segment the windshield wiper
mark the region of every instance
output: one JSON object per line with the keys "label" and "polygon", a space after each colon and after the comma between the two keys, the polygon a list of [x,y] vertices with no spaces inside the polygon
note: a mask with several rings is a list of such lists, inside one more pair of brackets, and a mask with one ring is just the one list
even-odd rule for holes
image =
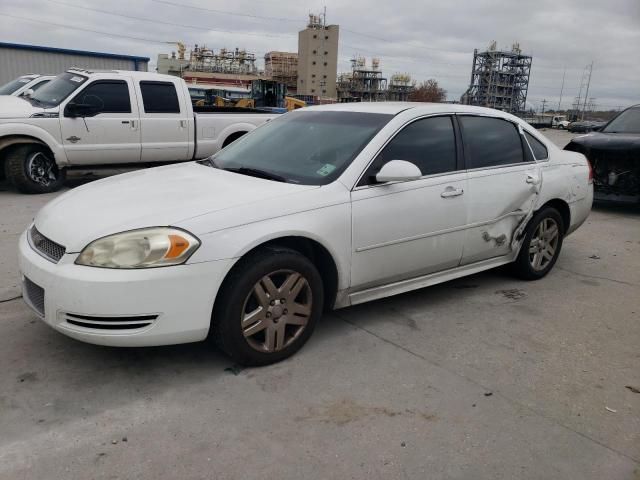
{"label": "windshield wiper", "polygon": [[266,171],[258,169],[246,167],[240,167],[236,168],[223,168],[223,170],[250,176],[286,183],[288,181],[285,177]]}
{"label": "windshield wiper", "polygon": [[197,160],[196,163],[203,165],[207,165],[214,168],[218,168],[211,157],[209,157],[201,160]]}

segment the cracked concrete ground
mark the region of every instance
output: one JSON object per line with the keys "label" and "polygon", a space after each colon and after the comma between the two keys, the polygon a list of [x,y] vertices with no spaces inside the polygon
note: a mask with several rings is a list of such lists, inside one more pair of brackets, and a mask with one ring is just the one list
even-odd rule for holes
{"label": "cracked concrete ground", "polygon": [[[8,300],[20,294],[15,252],[18,233],[24,229],[36,211],[53,196],[21,196],[0,185],[0,301],[0,340],[0,479],[260,478],[359,479],[422,478],[437,479],[640,479],[640,394],[633,391],[640,388],[640,211],[612,207],[595,209],[587,223],[566,241],[555,269],[541,282],[520,282],[499,269],[399,296],[335,312],[324,318],[310,342],[292,359],[270,367],[242,370],[205,344],[143,349],[115,349],[82,344],[52,331],[33,316],[20,299]],[[550,132],[560,143],[570,134]]]}

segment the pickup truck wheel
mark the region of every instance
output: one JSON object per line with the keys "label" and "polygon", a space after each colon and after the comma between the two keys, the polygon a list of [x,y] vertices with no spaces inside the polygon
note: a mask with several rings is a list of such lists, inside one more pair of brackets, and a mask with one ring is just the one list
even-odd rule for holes
{"label": "pickup truck wheel", "polygon": [[261,250],[240,261],[225,281],[217,299],[212,318],[211,337],[223,351],[239,364],[254,366],[266,365],[280,361],[292,355],[301,348],[311,335],[322,312],[323,300],[323,284],[319,273],[311,261],[296,251],[277,247],[270,247]]}
{"label": "pickup truck wheel", "polygon": [[66,172],[58,167],[52,154],[46,147],[36,144],[27,144],[15,147],[7,154],[5,162],[5,170],[7,179],[21,192],[34,194],[54,192],[61,188],[66,177]]}
{"label": "pickup truck wheel", "polygon": [[541,210],[532,218],[527,227],[523,243],[517,259],[513,265],[515,274],[524,280],[536,280],[544,277],[553,267],[559,255],[562,246],[565,227],[560,213],[552,207],[546,207]]}

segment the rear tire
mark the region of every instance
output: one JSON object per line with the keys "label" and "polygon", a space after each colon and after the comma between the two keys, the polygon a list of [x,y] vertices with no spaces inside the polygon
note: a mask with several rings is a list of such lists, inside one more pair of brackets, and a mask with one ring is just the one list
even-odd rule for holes
{"label": "rear tire", "polygon": [[53,154],[45,146],[37,144],[27,144],[12,148],[6,156],[5,163],[6,178],[22,193],[37,194],[55,192],[61,188],[66,178],[66,171],[57,167]]}
{"label": "rear tire", "polygon": [[523,280],[537,280],[543,278],[553,268],[561,250],[565,228],[561,215],[557,210],[551,207],[545,207],[535,214],[526,228],[523,242],[518,257],[512,265],[513,272]]}
{"label": "rear tire", "polygon": [[312,262],[297,251],[281,247],[266,247],[240,260],[223,283],[214,307],[210,337],[218,346],[238,364],[250,366],[260,366],[275,363],[292,355],[300,349],[311,335],[322,312],[324,297],[322,278]]}

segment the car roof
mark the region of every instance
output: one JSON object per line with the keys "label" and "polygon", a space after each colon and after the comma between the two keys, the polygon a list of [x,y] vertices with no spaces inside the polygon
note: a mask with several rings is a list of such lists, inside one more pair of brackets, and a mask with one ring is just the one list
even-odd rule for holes
{"label": "car roof", "polygon": [[473,113],[483,115],[489,115],[507,118],[514,118],[511,114],[493,109],[459,104],[443,103],[407,102],[352,102],[350,103],[340,103],[320,105],[300,109],[297,111],[312,109],[315,111],[321,110],[326,111],[337,111],[390,114],[395,115],[401,112],[413,109],[419,109],[421,114],[452,113]]}

